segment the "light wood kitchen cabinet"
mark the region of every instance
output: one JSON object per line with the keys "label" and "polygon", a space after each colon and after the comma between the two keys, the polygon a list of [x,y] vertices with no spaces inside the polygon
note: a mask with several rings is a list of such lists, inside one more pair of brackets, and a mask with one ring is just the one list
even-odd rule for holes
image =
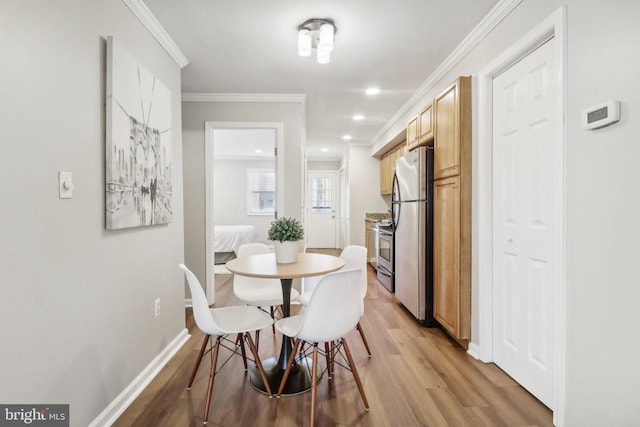
{"label": "light wood kitchen cabinet", "polygon": [[434,317],[453,337],[460,339],[470,339],[470,331],[471,295],[470,288],[470,251],[471,243],[470,238],[469,215],[465,211],[470,205],[468,196],[462,192],[460,176],[434,181],[434,242],[433,246],[434,258]]}
{"label": "light wood kitchen cabinet", "polygon": [[418,133],[418,118],[417,116],[411,119],[407,125],[406,134],[406,141],[407,149],[410,150],[416,147],[418,143],[419,134]]}
{"label": "light wood kitchen cabinet", "polygon": [[[429,103],[426,107],[424,107],[412,121],[407,125],[407,149],[412,150],[420,146],[429,146],[433,145],[434,135],[433,103]],[[411,133],[415,133],[415,136],[410,140],[409,138]]]}
{"label": "light wood kitchen cabinet", "polygon": [[434,317],[445,330],[464,345],[468,345],[471,329],[471,102],[470,77],[460,77],[434,101],[435,134],[434,139],[434,211],[433,215],[434,233],[434,276],[433,280],[434,304]]}
{"label": "light wood kitchen cabinet", "polygon": [[381,195],[390,195],[392,192],[393,180],[396,160],[405,154],[405,142],[402,143],[393,148],[382,156],[380,160],[380,191]]}
{"label": "light wood kitchen cabinet", "polygon": [[377,263],[377,253],[375,237],[377,232],[373,228],[375,225],[375,221],[371,220],[365,220],[365,245],[367,252],[367,261],[373,264]]}
{"label": "light wood kitchen cabinet", "polygon": [[435,123],[434,140],[434,179],[438,179],[461,174],[462,165],[471,155],[471,77],[459,77],[456,81],[441,93],[434,101],[434,119]]}

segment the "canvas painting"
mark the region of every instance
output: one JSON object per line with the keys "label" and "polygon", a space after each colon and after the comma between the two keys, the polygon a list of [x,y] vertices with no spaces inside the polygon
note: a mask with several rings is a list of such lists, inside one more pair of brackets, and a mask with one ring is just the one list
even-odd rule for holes
{"label": "canvas painting", "polygon": [[110,36],[107,40],[106,148],[106,228],[110,230],[170,223],[172,218],[171,93],[165,85]]}

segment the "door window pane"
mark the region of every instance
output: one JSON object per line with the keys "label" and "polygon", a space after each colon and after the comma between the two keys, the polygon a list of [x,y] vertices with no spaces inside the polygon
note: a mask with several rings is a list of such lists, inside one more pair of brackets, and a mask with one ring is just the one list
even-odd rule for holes
{"label": "door window pane", "polygon": [[312,178],[311,187],[311,211],[314,213],[331,213],[333,209],[332,202],[332,197],[331,178]]}

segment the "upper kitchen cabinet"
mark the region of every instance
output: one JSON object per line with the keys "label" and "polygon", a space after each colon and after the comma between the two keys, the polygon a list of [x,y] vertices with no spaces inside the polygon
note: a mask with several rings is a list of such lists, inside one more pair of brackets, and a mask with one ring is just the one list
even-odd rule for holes
{"label": "upper kitchen cabinet", "polygon": [[435,123],[434,142],[434,179],[442,178],[459,175],[464,164],[471,162],[471,77],[458,77],[456,81],[441,93],[434,101],[434,119]]}
{"label": "upper kitchen cabinet", "polygon": [[393,179],[395,172],[395,166],[396,160],[404,155],[406,143],[403,141],[402,143],[396,146],[383,155],[380,160],[380,191],[381,195],[389,195],[392,193]]}
{"label": "upper kitchen cabinet", "polygon": [[407,149],[410,150],[416,147],[418,143],[418,116],[412,118],[407,125],[406,134],[406,141]]}
{"label": "upper kitchen cabinet", "polygon": [[410,121],[407,126],[407,150],[412,150],[420,146],[428,145],[427,146],[432,145],[434,137],[433,103],[430,103],[420,111],[417,116]]}

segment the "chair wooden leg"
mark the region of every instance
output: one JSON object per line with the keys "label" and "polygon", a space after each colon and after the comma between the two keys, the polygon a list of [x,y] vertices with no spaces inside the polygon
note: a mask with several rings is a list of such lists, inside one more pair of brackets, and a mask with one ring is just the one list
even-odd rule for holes
{"label": "chair wooden leg", "polygon": [[311,389],[311,395],[310,426],[314,427],[315,423],[315,412],[317,389],[317,371],[318,353],[317,342],[313,346],[312,368]]}
{"label": "chair wooden leg", "polygon": [[358,322],[356,327],[359,332],[366,349],[369,357],[371,357],[372,354],[370,350],[369,346],[362,328],[360,322]]}
{"label": "chair wooden leg", "polygon": [[342,337],[342,342],[348,362],[355,380],[361,396],[363,400],[365,406],[368,411],[369,408],[368,401],[367,401],[365,393],[359,376],[357,372],[356,366],[351,355],[349,348],[345,339]]}
{"label": "chair wooden leg", "polygon": [[259,349],[259,344],[260,332],[261,331],[257,330],[255,332],[255,343],[256,349]]}
{"label": "chair wooden leg", "polygon": [[332,355],[330,351],[329,342],[325,342],[324,344],[325,350],[325,355],[327,370],[327,374],[329,379],[332,378],[332,365],[331,367],[332,359]]}
{"label": "chair wooden leg", "polygon": [[331,372],[333,373],[335,370],[335,359],[336,349],[336,345],[335,341],[333,341],[330,343],[331,361]]}
{"label": "chair wooden leg", "polygon": [[270,398],[272,397],[272,392],[262,364],[258,354],[257,348],[256,348],[254,343],[249,332],[246,332],[245,337],[253,354],[257,368],[260,374],[262,380],[265,386],[267,392]]}
{"label": "chair wooden leg", "polygon": [[203,421],[203,425],[207,423],[210,408],[212,392],[215,378],[217,361],[218,357],[219,350],[221,337],[216,337],[216,342],[214,348],[214,354],[212,364],[211,362],[210,374],[205,405],[205,409]]}
{"label": "chair wooden leg", "polygon": [[287,367],[284,372],[277,393],[277,397],[280,397],[285,385],[291,370],[295,357],[297,350],[301,343],[301,339],[296,339],[292,351],[287,362]]}
{"label": "chair wooden leg", "polygon": [[197,360],[192,372],[188,385],[187,389],[190,389],[194,380],[196,374],[203,356],[206,348],[207,343],[209,342],[210,336],[211,335],[205,335],[201,348],[199,352]]}
{"label": "chair wooden leg", "polygon": [[242,338],[242,333],[238,333],[236,341],[236,345],[239,345],[241,350],[242,357],[244,366],[244,370],[247,371],[248,369],[246,354],[243,337]]}

